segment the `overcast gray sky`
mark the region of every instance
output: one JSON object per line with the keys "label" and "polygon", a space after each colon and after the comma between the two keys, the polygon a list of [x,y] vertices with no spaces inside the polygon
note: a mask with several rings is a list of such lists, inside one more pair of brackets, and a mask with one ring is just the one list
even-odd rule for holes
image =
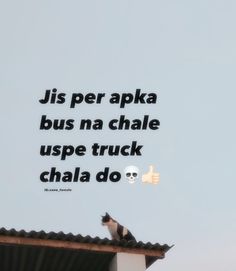
{"label": "overcast gray sky", "polygon": [[[102,1],[45,1],[0,1],[0,23],[1,41],[0,45],[1,135],[1,173],[0,206],[2,227],[30,230],[61,231],[101,237],[109,237],[108,231],[100,225],[100,215],[107,211],[116,219],[128,227],[139,241],[175,245],[167,254],[165,259],[154,264],[149,270],[214,271],[235,270],[236,215],[235,210],[235,154],[236,150],[235,107],[235,67],[236,59],[235,14],[236,2],[227,0],[171,1]],[[122,172],[125,167],[133,164],[138,166],[142,174],[146,172],[150,164],[154,164],[156,169],[162,175],[159,185],[143,185],[140,180],[132,186],[124,178],[118,183],[97,183],[92,177],[90,183],[58,184],[45,184],[39,181],[39,173],[54,166],[63,171],[80,167],[82,171],[88,169],[93,176],[106,166]],[[131,118],[141,118],[145,113],[160,120],[161,124],[159,131],[111,131],[105,128],[100,131],[39,131],[39,124],[42,113],[52,118],[101,118],[106,123],[122,114]],[[103,92],[107,97],[114,92],[134,92],[137,87],[146,92],[157,92],[158,98],[156,105],[129,105],[123,109],[116,105],[110,105],[107,99],[100,105],[79,105],[71,110],[67,103],[59,105],[42,105],[37,101],[44,96],[45,90],[53,88],[70,95],[75,92]],[[91,146],[92,143],[126,145],[133,141],[144,145],[142,157],[94,157],[89,152],[83,157],[74,156],[62,161],[57,157],[40,157],[39,150],[41,144],[66,144]],[[72,188],[72,192],[62,193],[44,192],[44,188],[61,188]]]}

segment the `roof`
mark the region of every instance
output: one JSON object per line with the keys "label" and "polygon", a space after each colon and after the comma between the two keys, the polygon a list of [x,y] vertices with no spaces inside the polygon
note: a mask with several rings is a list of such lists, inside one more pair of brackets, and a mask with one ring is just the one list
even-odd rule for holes
{"label": "roof", "polygon": [[23,230],[17,232],[15,229],[7,230],[4,228],[0,228],[0,271],[6,271],[10,270],[15,271],[71,271],[77,271],[79,266],[79,271],[107,271],[110,263],[115,254],[120,252],[146,255],[146,265],[149,266],[158,259],[163,259],[166,253],[171,247],[167,245],[154,244],[132,241],[128,242],[124,240],[120,241],[110,240],[106,238],[102,239],[98,237],[84,236],[80,235],[66,234],[62,232],[57,233],[53,232],[47,233],[43,231],[38,232],[34,231],[27,232]]}

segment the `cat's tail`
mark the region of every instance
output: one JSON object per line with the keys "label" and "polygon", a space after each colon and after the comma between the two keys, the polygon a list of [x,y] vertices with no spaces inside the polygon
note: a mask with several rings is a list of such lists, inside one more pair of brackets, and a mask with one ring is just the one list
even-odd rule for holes
{"label": "cat's tail", "polygon": [[136,243],[136,239],[135,238],[129,230],[128,232],[124,237],[123,239],[127,241],[135,241]]}

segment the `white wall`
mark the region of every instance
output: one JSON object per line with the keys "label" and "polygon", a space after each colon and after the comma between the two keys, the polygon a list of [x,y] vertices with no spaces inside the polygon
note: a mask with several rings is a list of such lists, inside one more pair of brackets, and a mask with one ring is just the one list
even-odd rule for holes
{"label": "white wall", "polygon": [[143,255],[132,254],[122,253],[117,253],[112,262],[111,263],[109,271],[131,271],[133,270],[138,271],[142,271],[146,270],[146,265],[145,256]]}

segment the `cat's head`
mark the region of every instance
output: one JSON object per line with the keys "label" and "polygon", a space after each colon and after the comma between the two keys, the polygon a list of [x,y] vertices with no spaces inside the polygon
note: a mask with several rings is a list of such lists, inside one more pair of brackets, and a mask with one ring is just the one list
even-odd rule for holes
{"label": "cat's head", "polygon": [[102,225],[107,225],[107,222],[108,224],[111,220],[112,219],[110,215],[106,212],[105,216],[102,216]]}

